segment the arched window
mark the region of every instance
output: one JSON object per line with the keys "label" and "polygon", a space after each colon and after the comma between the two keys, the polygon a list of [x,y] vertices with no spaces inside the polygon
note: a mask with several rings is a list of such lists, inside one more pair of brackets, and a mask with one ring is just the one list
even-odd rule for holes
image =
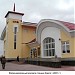
{"label": "arched window", "polygon": [[55,56],[55,40],[52,38],[48,37],[44,39],[43,42],[43,48],[44,56]]}

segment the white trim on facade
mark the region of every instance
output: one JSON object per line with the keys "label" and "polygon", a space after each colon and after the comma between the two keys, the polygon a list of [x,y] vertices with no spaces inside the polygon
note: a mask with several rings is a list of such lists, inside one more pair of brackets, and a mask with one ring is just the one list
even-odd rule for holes
{"label": "white trim on facade", "polygon": [[13,31],[14,33],[14,28],[17,27],[17,33],[19,30],[18,25],[16,24],[14,25],[13,26]]}
{"label": "white trim on facade", "polygon": [[22,15],[17,14],[9,13],[6,19],[8,20],[9,19],[15,19],[22,20]]}
{"label": "white trim on facade", "polygon": [[68,32],[75,32],[75,30],[71,30]]}
{"label": "white trim on facade", "polygon": [[41,41],[40,43],[41,40],[41,37],[40,37],[43,29],[47,27],[54,27],[60,29],[65,32],[68,36],[72,36],[69,32],[70,30],[65,26],[61,23],[57,21],[53,20],[41,20],[38,24],[37,28],[36,32],[37,30],[36,34],[37,32],[37,38],[36,39],[40,45]]}
{"label": "white trim on facade", "polygon": [[[43,51],[43,40],[48,37],[50,37],[54,39],[55,41],[55,55],[57,55],[57,57],[61,57],[61,51],[62,53],[61,48],[61,41],[59,39],[61,38],[60,33],[60,29],[53,27],[48,27],[44,28],[41,34],[41,58],[51,58],[51,56],[46,57],[48,56],[44,56]],[[52,55],[52,57],[53,57],[53,56]]]}
{"label": "white trim on facade", "polygon": [[55,23],[63,27],[65,28],[63,29],[66,29],[69,33],[70,30],[65,26],[61,23],[57,21],[50,19],[45,19],[41,20],[38,24],[37,28],[38,30],[39,25],[44,22],[48,22],[47,21]]}

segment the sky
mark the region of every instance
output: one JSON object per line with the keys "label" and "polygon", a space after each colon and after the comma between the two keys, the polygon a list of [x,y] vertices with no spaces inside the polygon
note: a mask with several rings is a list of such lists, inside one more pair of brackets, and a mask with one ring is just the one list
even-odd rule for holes
{"label": "sky", "polygon": [[75,23],[74,22],[74,2],[75,0],[0,0],[0,35],[2,31],[5,26],[6,23],[4,22],[6,22],[4,16],[5,18],[6,13],[9,11],[13,11],[14,2],[16,6],[16,11],[19,12],[25,13],[24,14],[23,19],[23,21],[34,22],[38,23],[41,19],[53,19],[66,21]]}
{"label": "sky", "polygon": [[66,21],[70,22],[75,23],[74,19],[75,19],[74,11],[75,7],[74,9],[75,5],[74,7],[75,1],[75,0],[0,0],[0,36],[6,24],[6,21],[5,16],[8,11],[13,11],[14,2],[16,7],[16,12],[20,12],[24,13],[23,20],[24,21],[30,22],[34,22],[38,23],[41,19],[52,19]]}

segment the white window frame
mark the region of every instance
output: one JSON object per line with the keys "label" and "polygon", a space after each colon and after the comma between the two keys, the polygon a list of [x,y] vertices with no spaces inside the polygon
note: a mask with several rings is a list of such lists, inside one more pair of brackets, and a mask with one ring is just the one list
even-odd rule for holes
{"label": "white window frame", "polygon": [[[17,40],[17,33],[13,33],[15,34],[13,35],[16,36],[16,41],[14,40],[14,44],[16,43],[16,48],[14,45],[14,48],[15,50],[17,47],[17,42],[16,42]],[[15,31],[15,27],[17,27],[17,32],[18,32],[18,25],[14,25],[13,28],[13,32]],[[15,39],[15,37],[13,38]]]}
{"label": "white window frame", "polygon": [[14,33],[14,28],[17,27],[17,33],[18,31],[18,25],[14,25],[13,27],[13,31]]}
{"label": "white window frame", "polygon": [[[69,41],[62,41],[62,53],[71,53],[69,52],[67,52],[69,50],[70,51],[70,49]],[[67,46],[69,46],[69,49],[68,50],[67,50]],[[65,52],[63,52],[64,50]],[[68,43],[67,44],[67,42],[68,42]]]}
{"label": "white window frame", "polygon": [[[50,56],[55,56],[55,41],[53,38],[48,37],[44,39],[43,42],[43,51],[44,49],[43,53],[44,52],[44,56]],[[54,48],[53,47],[52,49],[52,44],[54,44]],[[48,51],[48,55],[46,54],[45,53],[47,51]],[[53,54],[53,49],[54,49],[54,55]],[[49,39],[51,39],[50,43],[49,41]],[[51,53],[51,55],[50,55],[49,50]],[[47,41],[48,39],[48,42],[45,41]],[[50,47],[48,46],[51,45]],[[53,39],[54,41],[52,41]]]}

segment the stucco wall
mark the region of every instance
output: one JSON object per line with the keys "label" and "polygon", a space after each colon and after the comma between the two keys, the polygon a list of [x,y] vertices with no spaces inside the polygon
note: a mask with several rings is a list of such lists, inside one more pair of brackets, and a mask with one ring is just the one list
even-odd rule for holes
{"label": "stucco wall", "polygon": [[[21,21],[16,19],[10,19],[6,21],[7,24],[7,22],[9,23],[5,26],[8,26],[7,30],[7,34],[5,35],[7,35],[6,40],[7,42],[6,43],[5,54],[6,58],[15,58],[19,55],[21,59],[22,54],[21,49],[22,51],[22,43],[21,45],[22,41],[22,32]],[[13,29],[14,25],[18,25],[17,39],[16,43],[17,41],[17,46],[16,47],[18,48],[14,49],[14,34]],[[18,21],[20,23],[13,23],[13,21]]]}
{"label": "stucco wall", "polygon": [[[44,38],[49,36],[50,37],[54,36],[52,35],[51,34],[55,32],[55,34],[59,34],[57,33],[56,32],[53,28],[52,33],[51,32],[50,30],[52,29],[45,29],[48,31],[44,31],[42,35],[41,37],[41,35],[42,31],[47,27],[52,27],[60,29],[60,36],[59,39],[60,37],[60,42],[65,41],[69,41],[70,45],[70,53],[62,53],[62,48],[60,48],[61,53],[61,57],[64,58],[70,58],[75,57],[75,45],[74,47],[75,43],[75,37],[71,35],[70,31],[66,26],[59,22],[58,24],[57,21],[49,20],[43,20],[39,22],[37,28],[37,40],[40,44],[41,41],[41,48],[43,44],[42,45],[42,41]],[[53,38],[57,38],[59,35],[57,35]],[[58,48],[60,46],[58,43]],[[41,57],[43,55],[42,53]],[[43,49],[42,47],[41,50]],[[58,51],[58,53],[59,53],[59,52]]]}
{"label": "stucco wall", "polygon": [[75,43],[75,37],[72,37],[68,35],[64,32],[61,30],[61,41],[69,41],[70,47],[70,53],[62,53],[62,58],[64,58],[75,57],[75,45],[74,47]]}
{"label": "stucco wall", "polygon": [[[43,40],[48,37],[50,37],[54,39],[55,41],[55,55],[58,55],[56,56],[61,57],[61,41],[59,39],[61,38],[60,33],[60,29],[59,29],[55,27],[47,27],[43,29],[41,35],[41,56],[42,58],[46,58],[46,55],[45,57],[43,54]],[[48,57],[47,58],[51,58],[51,56],[47,56]]]}
{"label": "stucco wall", "polygon": [[[37,29],[35,27],[31,27],[24,26],[22,27],[23,29],[22,28],[23,34],[22,33],[23,37],[22,40],[23,38],[22,43],[27,43],[31,41],[36,38],[36,34],[33,32]],[[23,46],[22,45],[23,51],[23,58],[31,57],[30,56],[30,50],[31,50],[29,46],[26,45],[28,44],[22,44]]]}

